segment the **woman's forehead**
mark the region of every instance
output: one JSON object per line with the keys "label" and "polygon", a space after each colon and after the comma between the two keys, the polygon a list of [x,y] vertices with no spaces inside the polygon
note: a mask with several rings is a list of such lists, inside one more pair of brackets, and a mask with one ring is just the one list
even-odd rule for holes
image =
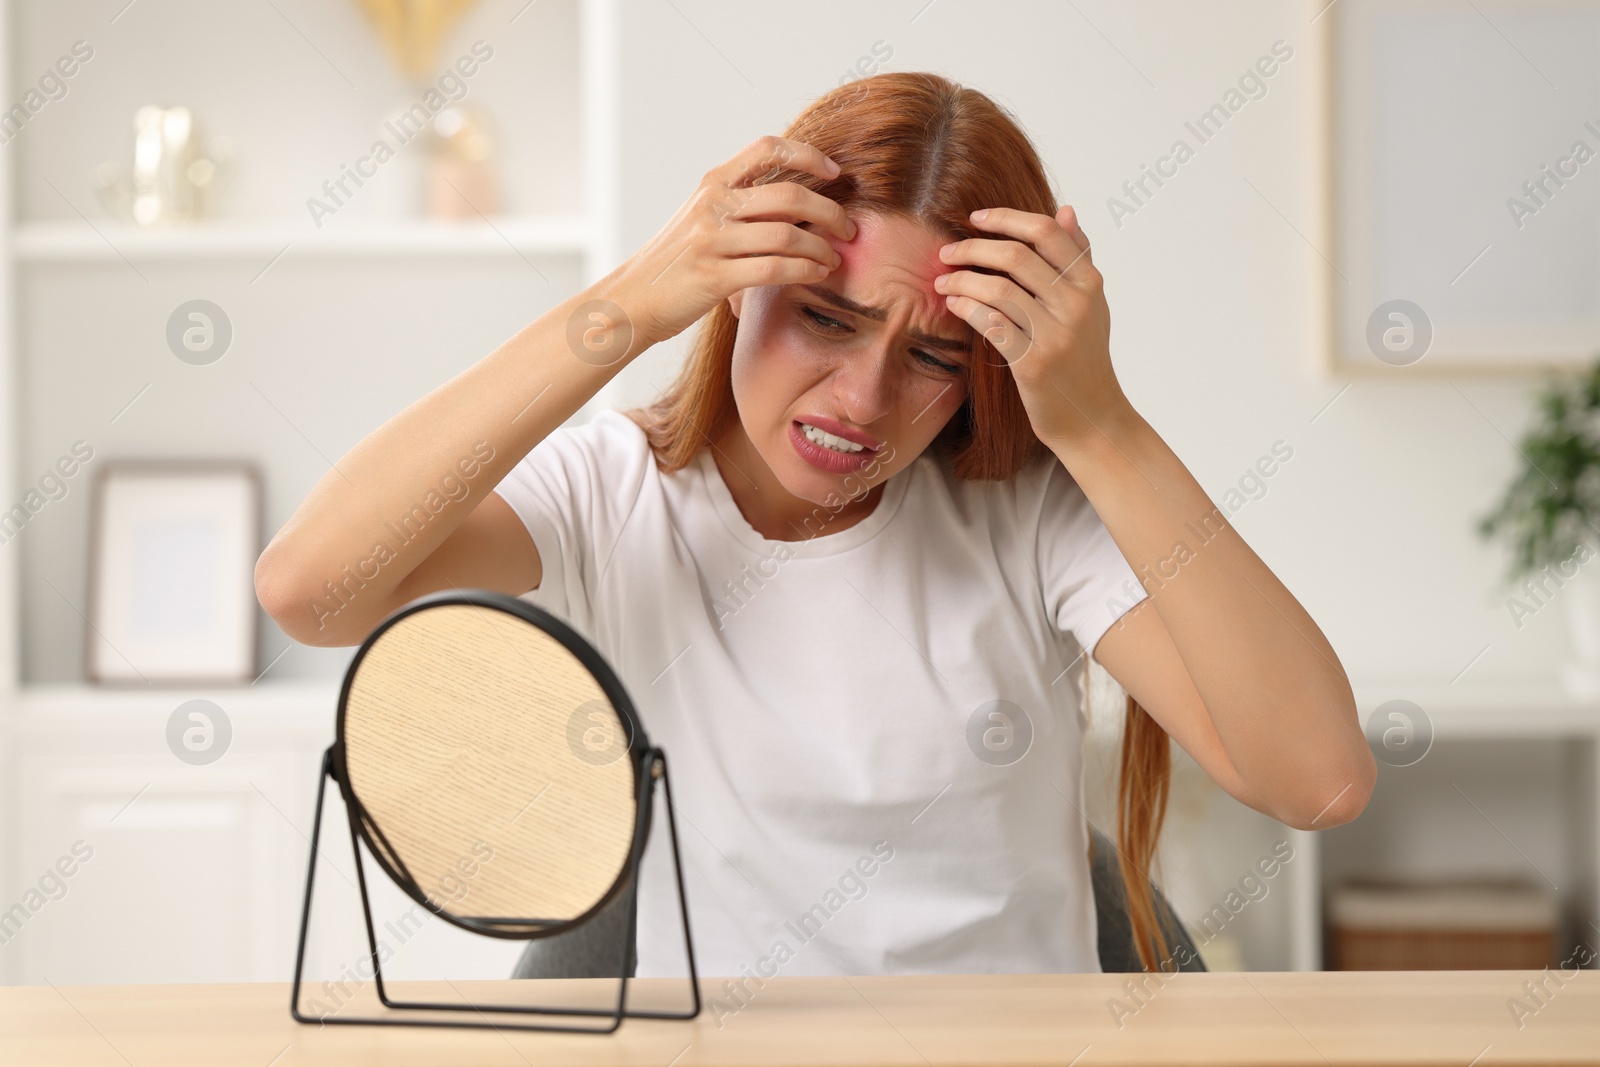
{"label": "woman's forehead", "polygon": [[875,213],[863,213],[850,216],[857,226],[856,237],[847,243],[828,233],[827,238],[844,260],[841,269],[854,268],[865,273],[878,268],[898,269],[906,272],[925,284],[931,293],[934,278],[955,268],[939,260],[939,248],[949,241],[930,227],[901,216],[887,216]]}
{"label": "woman's forehead", "polygon": [[824,283],[863,304],[882,306],[893,312],[895,306],[913,300],[912,318],[915,325],[951,337],[965,336],[956,324],[966,325],[945,308],[944,296],[933,287],[935,278],[958,268],[940,261],[939,250],[948,240],[929,227],[903,217],[865,214],[851,216],[857,227],[855,239],[846,242],[830,234],[823,234],[841,258],[841,265]]}

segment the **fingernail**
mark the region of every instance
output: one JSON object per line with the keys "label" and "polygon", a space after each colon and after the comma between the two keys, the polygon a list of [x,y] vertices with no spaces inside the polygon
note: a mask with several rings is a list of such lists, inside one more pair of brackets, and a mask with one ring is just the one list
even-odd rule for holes
{"label": "fingernail", "polygon": [[970,217],[975,221],[982,221],[987,215],[989,213],[989,209],[979,209],[972,212]]}
{"label": "fingernail", "polygon": [[828,157],[827,162],[834,176],[837,176],[841,171],[841,167],[837,162]]}

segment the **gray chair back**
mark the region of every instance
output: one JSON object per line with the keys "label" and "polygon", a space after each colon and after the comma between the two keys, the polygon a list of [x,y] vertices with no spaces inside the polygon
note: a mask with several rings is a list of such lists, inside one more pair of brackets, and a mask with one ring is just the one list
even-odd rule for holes
{"label": "gray chair back", "polygon": [[[1143,971],[1135,943],[1115,846],[1107,836],[1091,826],[1091,878],[1097,913],[1098,951],[1102,971],[1108,973],[1127,973]],[[1152,895],[1158,921],[1167,939],[1170,963],[1163,970],[1192,971],[1207,970],[1192,939],[1159,888],[1151,882]]]}

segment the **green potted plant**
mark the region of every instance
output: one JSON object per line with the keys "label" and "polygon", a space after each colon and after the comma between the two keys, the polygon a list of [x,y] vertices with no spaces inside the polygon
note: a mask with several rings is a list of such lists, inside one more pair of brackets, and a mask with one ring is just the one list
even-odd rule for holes
{"label": "green potted plant", "polygon": [[[1563,672],[1563,681],[1572,692],[1588,696],[1600,695],[1600,580],[1600,567],[1592,571],[1585,565],[1600,555],[1600,364],[1598,360],[1583,376],[1558,378],[1546,383],[1537,396],[1537,420],[1516,446],[1525,462],[1492,511],[1480,519],[1476,527],[1482,537],[1498,537],[1509,543],[1513,555],[1508,578],[1522,583],[1506,603],[1516,629],[1554,600],[1562,600],[1571,632],[1574,659]],[[1578,588],[1561,591],[1575,582]]]}

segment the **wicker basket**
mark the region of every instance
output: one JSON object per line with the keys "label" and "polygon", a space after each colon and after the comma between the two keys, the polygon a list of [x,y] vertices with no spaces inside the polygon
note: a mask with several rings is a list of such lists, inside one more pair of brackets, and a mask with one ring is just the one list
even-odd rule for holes
{"label": "wicker basket", "polygon": [[1476,881],[1441,883],[1350,882],[1334,891],[1329,900],[1328,967],[1336,970],[1539,969],[1555,963],[1560,901],[1541,886],[1524,882]]}

